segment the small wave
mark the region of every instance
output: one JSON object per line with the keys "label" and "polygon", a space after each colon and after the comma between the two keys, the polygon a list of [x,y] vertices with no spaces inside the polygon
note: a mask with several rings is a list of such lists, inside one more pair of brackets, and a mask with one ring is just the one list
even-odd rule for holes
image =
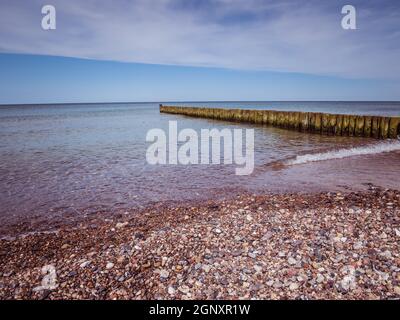
{"label": "small wave", "polygon": [[321,153],[309,154],[296,156],[296,158],[288,160],[286,163],[288,165],[303,164],[311,162],[321,161],[335,159],[341,159],[343,158],[361,155],[379,154],[379,153],[395,151],[400,150],[400,140],[391,140],[387,141],[378,143],[372,145],[345,149],[334,150]]}

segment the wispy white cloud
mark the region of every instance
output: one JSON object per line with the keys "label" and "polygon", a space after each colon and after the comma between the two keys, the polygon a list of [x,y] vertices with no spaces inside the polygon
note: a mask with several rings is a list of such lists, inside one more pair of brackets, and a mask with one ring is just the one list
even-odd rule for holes
{"label": "wispy white cloud", "polygon": [[[353,1],[357,11],[358,30],[343,30],[340,25],[342,1],[305,1],[283,0],[279,1],[241,0],[186,1],[172,0],[106,1],[82,0],[20,1],[2,1],[0,5],[0,52],[43,54],[129,62],[199,66],[210,66],[240,69],[267,70],[343,76],[347,77],[400,79],[400,73],[400,6],[394,1]],[[57,31],[43,31],[41,27],[41,7],[45,4],[53,4],[57,10]]]}

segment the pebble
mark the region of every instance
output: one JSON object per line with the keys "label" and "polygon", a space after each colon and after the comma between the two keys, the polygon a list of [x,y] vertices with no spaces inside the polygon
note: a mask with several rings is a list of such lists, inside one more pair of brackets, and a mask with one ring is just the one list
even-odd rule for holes
{"label": "pebble", "polygon": [[381,256],[387,259],[391,259],[392,257],[392,255],[390,251],[388,250],[385,251],[379,254],[381,255]]}
{"label": "pebble", "polygon": [[325,279],[325,278],[322,274],[318,274],[317,277],[316,281],[319,283],[322,283]]}
{"label": "pebble", "polygon": [[254,268],[256,272],[262,272],[263,268],[261,266],[255,265]]}
{"label": "pebble", "polygon": [[127,262],[127,258],[123,256],[121,256],[117,258],[117,263],[120,264],[125,264],[123,263]]}
{"label": "pebble", "polygon": [[[100,220],[81,224],[78,228],[70,229],[61,227],[58,234],[34,234],[0,242],[0,296],[5,299],[197,299],[395,299],[400,297],[399,274],[400,257],[399,251],[400,192],[371,187],[371,191],[347,193],[340,197],[335,193],[259,195],[252,197],[241,195],[234,199],[211,201],[207,204],[163,205],[142,209],[141,214],[135,214],[132,223]],[[57,286],[49,292],[40,285],[44,275],[39,266],[52,262],[58,278]],[[387,209],[387,202],[393,203],[391,210]],[[349,215],[349,208],[357,214]],[[110,229],[114,225],[114,233]]]}
{"label": "pebble", "polygon": [[351,275],[348,275],[344,277],[340,283],[341,286],[343,290],[348,291],[354,289],[355,289],[356,286],[355,277]]}
{"label": "pebble", "polygon": [[248,255],[249,257],[255,259],[257,256],[257,254],[253,252],[249,252]]}
{"label": "pebble", "polygon": [[116,224],[116,228],[119,229],[126,227],[129,223],[127,222],[122,222],[124,223],[119,222]]}
{"label": "pebble", "polygon": [[353,247],[355,250],[359,250],[359,249],[363,248],[363,244],[360,240],[359,242],[356,242],[353,246]]}
{"label": "pebble", "polygon": [[234,250],[232,253],[233,256],[236,257],[241,255],[242,253],[242,251],[240,250]]}
{"label": "pebble", "polygon": [[160,271],[160,277],[164,279],[165,279],[169,277],[169,273],[168,271],[163,269],[163,270]]}
{"label": "pebble", "polygon": [[210,271],[211,267],[210,265],[204,265],[203,264],[202,269],[207,273]]}
{"label": "pebble", "polygon": [[85,261],[80,264],[80,268],[85,268],[91,264],[91,261]]}
{"label": "pebble", "polygon": [[296,283],[292,282],[291,284],[290,282],[289,289],[292,291],[297,290],[299,287],[300,286]]}
{"label": "pebble", "polygon": [[181,286],[177,289],[182,293],[186,294],[189,293],[189,289],[190,290],[188,286],[184,285]]}
{"label": "pebble", "polygon": [[168,289],[168,294],[171,295],[175,295],[175,289],[173,287],[169,286]]}

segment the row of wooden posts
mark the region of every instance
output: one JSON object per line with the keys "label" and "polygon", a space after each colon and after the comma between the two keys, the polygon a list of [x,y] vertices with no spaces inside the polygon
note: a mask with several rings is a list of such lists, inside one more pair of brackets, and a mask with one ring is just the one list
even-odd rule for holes
{"label": "row of wooden posts", "polygon": [[160,112],[220,120],[260,124],[267,125],[296,130],[331,135],[369,137],[380,139],[397,138],[400,134],[400,117],[369,116],[336,114],[305,112],[291,112],[285,111],[263,110],[234,109],[214,108],[189,107],[175,106],[166,106],[160,105]]}

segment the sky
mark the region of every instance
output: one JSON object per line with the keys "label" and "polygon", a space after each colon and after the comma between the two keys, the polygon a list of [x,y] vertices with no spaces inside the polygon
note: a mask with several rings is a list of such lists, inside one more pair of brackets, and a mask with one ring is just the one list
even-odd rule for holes
{"label": "sky", "polygon": [[[119,0],[109,1],[89,0],[0,0],[0,104],[19,103],[105,102],[124,101],[199,101],[313,100],[400,100],[400,2],[396,0],[297,0]],[[342,7],[350,3],[356,8],[357,30],[344,30],[341,25]],[[51,3],[56,9],[56,30],[43,30],[41,7]]]}

